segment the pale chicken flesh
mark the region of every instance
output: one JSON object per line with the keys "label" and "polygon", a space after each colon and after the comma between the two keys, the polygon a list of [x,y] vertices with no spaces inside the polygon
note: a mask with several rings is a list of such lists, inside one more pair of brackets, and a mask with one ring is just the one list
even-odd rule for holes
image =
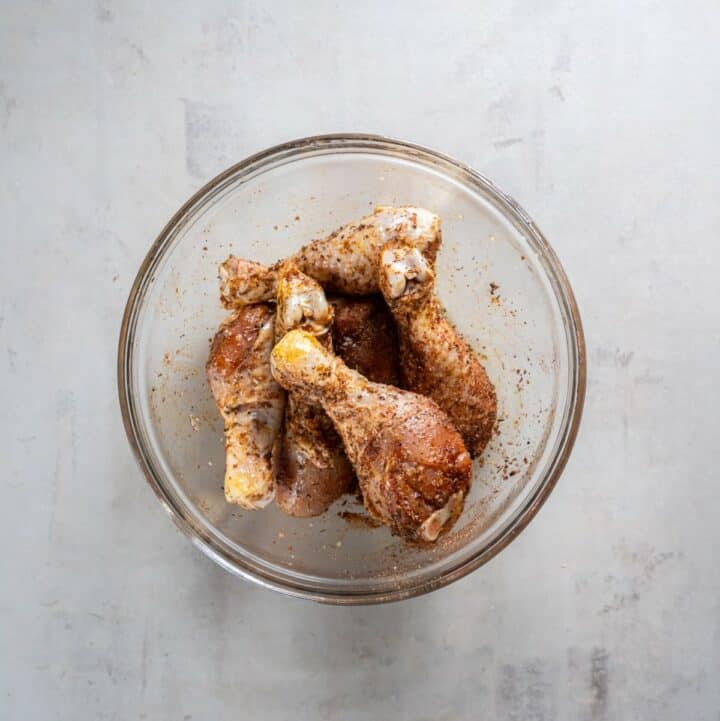
{"label": "pale chicken flesh", "polygon": [[386,245],[381,252],[379,282],[381,290],[395,318],[400,338],[400,359],[404,385],[413,391],[432,398],[448,415],[462,435],[470,452],[474,457],[480,455],[491,437],[496,420],[497,406],[495,389],[478,357],[449,321],[435,293],[435,276],[431,262],[413,247],[403,243],[393,242]]}
{"label": "pale chicken flesh", "polygon": [[267,303],[245,307],[237,311],[220,326],[213,341],[206,367],[207,377],[218,408],[223,418],[225,429],[226,469],[224,483],[225,496],[228,501],[248,509],[262,508],[274,498],[274,480],[273,455],[282,420],[285,394],[270,373],[270,355],[274,340],[274,311]]}
{"label": "pale chicken flesh", "polygon": [[366,508],[395,533],[411,539],[433,541],[450,528],[462,511],[464,500],[471,484],[471,460],[462,439],[446,414],[431,399],[387,385],[374,383],[350,368],[309,333],[295,329],[279,341],[272,352],[272,373],[281,386],[323,406],[342,438],[347,454],[355,467]]}
{"label": "pale chicken flesh", "polygon": [[[276,492],[276,501],[283,511],[294,516],[306,517],[320,515],[338,498],[350,489],[354,479],[354,473],[334,426],[321,406],[307,403],[302,395],[292,391],[288,394],[283,435],[280,446]],[[279,339],[292,329],[301,329],[313,335],[327,348],[332,347],[331,327],[333,320],[333,310],[319,284],[292,266],[285,266],[278,282],[276,334]]]}
{"label": "pale chicken flesh", "polygon": [[340,228],[325,238],[316,240],[306,245],[291,257],[270,267],[232,256],[220,265],[221,299],[226,307],[231,308],[274,299],[277,291],[277,281],[284,264],[293,264],[301,271],[318,281],[326,290],[351,295],[366,295],[378,292],[377,266],[380,251],[384,244],[392,240],[401,241],[417,249],[433,263],[441,241],[440,218],[426,209],[414,207],[392,207],[380,206],[371,214]]}

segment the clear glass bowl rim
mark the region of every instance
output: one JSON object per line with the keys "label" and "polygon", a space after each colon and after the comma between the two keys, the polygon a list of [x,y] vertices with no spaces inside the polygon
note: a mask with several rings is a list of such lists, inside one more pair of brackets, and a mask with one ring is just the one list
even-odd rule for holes
{"label": "clear glass bowl rim", "polygon": [[[451,157],[421,145],[377,135],[358,133],[345,133],[313,136],[292,140],[261,151],[233,165],[212,179],[183,204],[159,234],[142,262],[130,291],[120,329],[117,362],[117,378],[119,401],[125,431],[133,453],[151,488],[180,531],[204,553],[229,572],[262,586],[291,596],[340,605],[353,605],[390,602],[418,596],[444,586],[467,575],[494,557],[525,529],[551,493],[564,469],[573,447],[579,429],[585,398],[587,372],[585,342],[580,313],[569,281],[552,247],[531,218],[515,200],[478,172]],[[200,209],[207,198],[230,178],[238,180],[281,159],[333,152],[372,150],[377,153],[390,150],[395,155],[452,171],[458,180],[489,195],[520,224],[536,246],[550,271],[555,289],[559,289],[564,324],[571,341],[569,411],[560,432],[560,441],[540,483],[504,529],[485,546],[459,564],[430,579],[397,589],[376,591],[371,588],[360,592],[346,593],[315,589],[278,576],[270,576],[221,548],[176,504],[154,471],[138,427],[138,413],[131,389],[132,362],[136,324],[153,271],[171,244],[176,232],[192,212]]]}

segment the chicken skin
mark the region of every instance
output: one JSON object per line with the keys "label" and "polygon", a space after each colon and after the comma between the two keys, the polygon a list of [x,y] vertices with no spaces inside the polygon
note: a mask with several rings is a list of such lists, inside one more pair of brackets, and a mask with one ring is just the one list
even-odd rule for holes
{"label": "chicken skin", "polygon": [[404,385],[413,391],[432,398],[447,414],[461,434],[472,456],[479,456],[490,439],[496,419],[497,406],[495,389],[476,355],[451,324],[435,294],[435,276],[431,264],[417,249],[402,243],[391,242],[382,249],[380,260],[379,285],[396,321],[400,339],[400,359]]}
{"label": "chicken skin", "polygon": [[392,240],[401,240],[418,249],[433,263],[441,241],[440,220],[438,216],[422,208],[408,207],[383,207],[358,221],[343,226],[327,237],[310,242],[288,259],[269,267],[232,256],[220,265],[221,299],[226,308],[236,308],[247,304],[275,299],[278,276],[284,264],[289,263],[316,280],[328,291],[351,295],[366,295],[378,292],[377,267],[379,252],[384,244]]}
{"label": "chicken skin", "polygon": [[272,351],[272,372],[277,381],[288,390],[301,394],[308,400],[322,405],[340,434],[358,477],[365,504],[371,514],[390,527],[393,533],[415,540],[434,541],[451,527],[460,514],[471,482],[471,460],[461,437],[446,414],[431,399],[387,385],[370,382],[328,350],[310,333],[295,329],[283,337]]}
{"label": "chicken skin", "polygon": [[[339,497],[350,489],[354,479],[354,471],[345,453],[340,439],[331,421],[321,406],[308,404],[303,395],[290,391],[285,411],[284,433],[280,446],[276,492],[276,501],[282,510],[292,516],[307,517],[320,515]],[[292,266],[285,266],[278,282],[276,334],[278,339],[293,329],[301,329],[313,335],[326,348],[332,348],[331,326],[333,321],[333,311],[318,283]]]}
{"label": "chicken skin", "polygon": [[334,312],[334,321],[332,327],[333,350],[350,368],[359,372],[371,381],[392,385],[399,385],[400,371],[398,338],[394,320],[382,296],[375,295],[360,298],[346,297],[337,297],[330,299]]}
{"label": "chicken skin", "polygon": [[226,500],[248,509],[262,508],[274,498],[273,454],[282,421],[285,394],[270,373],[270,355],[274,340],[274,312],[268,304],[245,306],[222,323],[214,338],[206,366],[207,376],[212,393],[225,424],[226,467],[224,485]]}

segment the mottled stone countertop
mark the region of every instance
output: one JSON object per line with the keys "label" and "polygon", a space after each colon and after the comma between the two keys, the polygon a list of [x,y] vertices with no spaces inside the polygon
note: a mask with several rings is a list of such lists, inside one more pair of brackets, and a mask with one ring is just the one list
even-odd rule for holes
{"label": "mottled stone countertop", "polygon": [[[0,719],[354,720],[589,719],[717,719],[720,706],[720,475],[717,471],[720,345],[720,171],[718,2],[369,2],[146,2],[30,0],[4,4],[0,26],[0,339],[2,484],[0,574]],[[241,582],[206,560],[174,529],[141,476],[126,444],[115,396],[115,353],[121,313],[137,267],[158,230],[189,194],[235,159],[290,138],[333,131],[369,131],[437,147],[479,169],[520,201],[552,241],[575,287],[588,339],[589,381],[585,418],[574,454],[557,489],[529,528],[491,563],[447,589],[400,605],[346,609],[295,601]]]}

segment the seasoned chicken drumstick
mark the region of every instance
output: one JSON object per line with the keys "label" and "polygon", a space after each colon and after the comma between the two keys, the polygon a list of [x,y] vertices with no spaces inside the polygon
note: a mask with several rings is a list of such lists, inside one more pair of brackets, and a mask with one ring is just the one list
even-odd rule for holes
{"label": "seasoned chicken drumstick", "polygon": [[[277,504],[288,514],[301,517],[316,516],[327,510],[331,503],[350,489],[354,478],[353,469],[345,454],[341,441],[332,423],[321,406],[308,404],[303,395],[290,391],[286,405],[284,431],[280,448],[276,494]],[[333,319],[333,311],[318,283],[292,266],[286,266],[281,273],[278,285],[276,335],[278,339],[293,329],[302,329],[313,334],[325,348],[332,348],[330,329]]]}
{"label": "seasoned chicken drumstick", "polygon": [[394,319],[381,295],[375,295],[364,297],[337,297],[329,299],[334,311],[334,319],[332,327],[333,350],[349,367],[359,372],[370,380],[375,382],[398,386],[400,378],[398,337]]}
{"label": "seasoned chicken drumstick", "polygon": [[433,263],[441,240],[439,217],[426,209],[411,207],[378,207],[372,214],[340,228],[326,238],[309,243],[288,259],[268,267],[232,256],[220,265],[221,299],[226,307],[231,308],[274,299],[279,271],[285,263],[292,263],[300,270],[320,282],[326,290],[352,295],[365,295],[378,292],[377,265],[380,249],[389,240],[400,240],[419,249]]}
{"label": "seasoned chicken drumstick", "polygon": [[474,352],[452,326],[435,294],[435,278],[431,263],[416,249],[401,243],[390,243],[381,252],[379,282],[383,294],[395,318],[400,336],[400,360],[404,383],[409,389],[432,398],[446,412],[462,435],[472,456],[480,455],[490,438],[496,418],[497,407],[495,389]]}
{"label": "seasoned chicken drumstick", "polygon": [[[296,270],[283,275],[278,284],[276,334],[278,338],[294,327],[313,333],[327,349],[333,349],[344,362],[373,381],[397,385],[399,376],[399,352],[395,323],[382,296],[350,298],[337,297],[330,300],[331,310],[327,306],[321,289],[317,282]],[[353,492],[357,484],[353,468],[345,454],[340,437],[322,407],[308,404],[294,393],[290,393],[285,411],[284,431],[280,446],[275,502],[288,514],[301,517],[316,516],[326,511],[330,504],[346,492]],[[327,330],[332,325],[332,342]]]}
{"label": "seasoned chicken drumstick", "polygon": [[211,390],[225,423],[226,454],[225,493],[227,500],[248,509],[261,508],[271,501],[274,495],[273,452],[281,424],[285,394],[270,374],[270,356],[274,339],[274,313],[268,304],[243,307],[221,325],[214,338],[206,366],[206,371]]}
{"label": "seasoned chicken drumstick", "polygon": [[278,382],[286,388],[322,405],[342,437],[346,451],[354,466],[368,510],[397,534],[413,539],[433,541],[450,528],[461,512],[471,481],[471,461],[461,437],[443,411],[431,399],[386,385],[371,382],[323,347],[311,334],[296,329],[287,334],[275,347],[272,354],[272,371]]}

